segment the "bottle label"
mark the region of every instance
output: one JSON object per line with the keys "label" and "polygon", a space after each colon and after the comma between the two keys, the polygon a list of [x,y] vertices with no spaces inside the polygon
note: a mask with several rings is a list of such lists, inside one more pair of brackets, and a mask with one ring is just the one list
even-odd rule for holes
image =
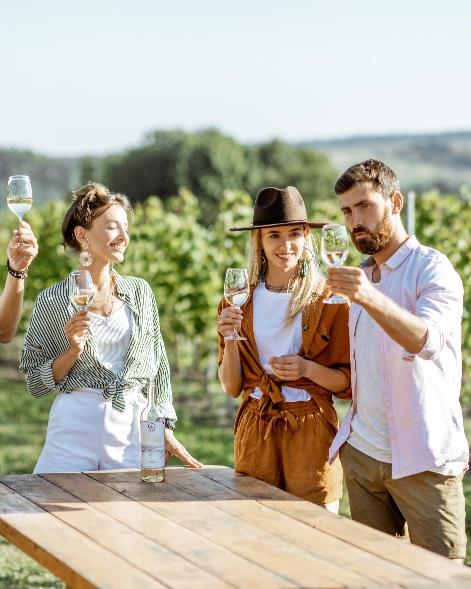
{"label": "bottle label", "polygon": [[165,425],[164,421],[140,421],[141,437],[141,466],[144,468],[164,468],[165,464],[165,436],[164,438]]}

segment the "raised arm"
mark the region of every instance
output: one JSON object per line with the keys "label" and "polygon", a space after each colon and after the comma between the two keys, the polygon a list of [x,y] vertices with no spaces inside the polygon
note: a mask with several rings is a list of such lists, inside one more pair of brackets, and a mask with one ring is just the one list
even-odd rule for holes
{"label": "raised arm", "polygon": [[331,268],[328,272],[328,284],[334,291],[347,296],[353,301],[361,305],[390,337],[408,353],[409,358],[418,355],[426,359],[431,358],[440,352],[445,342],[448,331],[460,322],[463,306],[463,286],[459,276],[445,257],[430,257],[424,263],[417,286],[417,298],[414,313],[402,307],[372,286],[361,269],[350,267]]}
{"label": "raised arm", "polygon": [[38,250],[37,241],[30,227],[26,222],[22,221],[19,229],[15,230],[9,243],[7,252],[8,260],[8,272],[2,295],[0,297],[0,343],[6,343],[10,342],[16,332],[21,314],[24,289],[24,281],[28,268],[32,261],[36,257]]}

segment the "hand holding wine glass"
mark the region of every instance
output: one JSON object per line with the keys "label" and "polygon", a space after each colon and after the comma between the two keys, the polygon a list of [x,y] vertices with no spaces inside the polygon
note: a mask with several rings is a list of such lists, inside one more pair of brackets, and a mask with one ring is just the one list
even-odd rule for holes
{"label": "hand holding wine glass", "polygon": [[[249,287],[248,274],[246,269],[227,268],[224,286],[224,295],[227,302],[232,306],[240,307],[247,301],[249,293]],[[245,340],[248,338],[241,336],[239,336],[235,327],[233,332],[230,336],[226,336],[224,340]]]}
{"label": "hand holding wine glass", "polygon": [[[92,304],[94,295],[94,286],[90,272],[85,270],[80,270],[72,273],[73,282],[71,296],[71,301],[74,307],[77,308],[80,314],[88,310],[89,306]],[[88,329],[83,330],[81,335],[74,334],[74,328],[80,328],[79,320],[70,322],[72,330],[71,335],[76,336],[79,343],[84,343],[90,334]]]}
{"label": "hand holding wine glass", "polygon": [[[15,175],[10,177],[8,181],[7,198],[7,207],[19,218],[19,232],[21,236],[22,223],[21,223],[26,212],[30,210],[33,202],[32,187],[29,177],[24,175]],[[24,243],[18,240],[13,247],[23,247]]]}
{"label": "hand holding wine glass", "polygon": [[29,224],[21,220],[19,228],[13,231],[13,235],[8,245],[7,254],[9,265],[14,271],[21,272],[26,272],[29,266],[38,253],[38,246],[36,238]]}
{"label": "hand holding wine glass", "polygon": [[[322,227],[321,245],[320,250],[321,256],[326,265],[330,267],[337,267],[342,265],[346,260],[348,256],[348,235],[346,227],[340,224],[327,224]],[[334,295],[322,301],[327,304],[344,304],[349,302],[347,299],[339,295]]]}

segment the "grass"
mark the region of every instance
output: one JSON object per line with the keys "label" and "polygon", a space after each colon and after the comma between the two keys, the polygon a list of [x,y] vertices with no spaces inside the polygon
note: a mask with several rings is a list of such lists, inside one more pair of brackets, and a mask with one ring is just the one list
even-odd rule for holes
{"label": "grass", "polygon": [[[0,379],[0,406],[2,410],[0,417],[0,473],[28,473],[32,471],[40,450],[44,441],[50,404],[54,398],[51,396],[40,399],[33,399],[28,396],[23,381],[15,370],[2,368],[2,375]],[[206,464],[233,465],[233,428],[196,424],[182,416],[178,422],[177,437],[193,455]],[[64,589],[65,585],[33,560],[0,537],[0,588],[5,589]],[[464,484],[466,499],[468,546],[467,564],[471,564],[471,475],[466,475]],[[341,514],[349,515],[348,499],[345,495],[341,505]],[[185,412],[190,413],[191,399],[185,405]],[[471,420],[468,429],[468,437],[471,437]],[[344,407],[340,405],[339,412],[343,413]]]}

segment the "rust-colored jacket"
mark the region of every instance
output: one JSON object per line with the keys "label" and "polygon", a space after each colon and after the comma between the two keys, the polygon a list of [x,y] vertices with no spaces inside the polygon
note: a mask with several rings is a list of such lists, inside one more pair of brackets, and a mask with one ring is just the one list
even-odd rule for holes
{"label": "rust-colored jacket", "polygon": [[[244,401],[241,408],[245,405],[251,392],[258,387],[262,391],[263,395],[259,402],[261,418],[273,422],[280,418],[287,419],[294,428],[294,423],[288,411],[280,411],[280,404],[284,400],[281,390],[281,385],[285,384],[291,387],[305,390],[309,393],[328,422],[336,432],[338,424],[336,413],[333,406],[332,392],[306,378],[285,382],[273,375],[266,373],[260,363],[253,328],[253,287],[246,303],[242,306],[243,316],[241,332],[248,340],[239,342],[239,350],[242,372],[242,390]],[[312,302],[304,308],[302,320],[302,344],[299,356],[314,361],[327,367],[341,369],[350,378],[350,366],[348,324],[349,306],[345,304],[335,305],[322,303],[323,299],[332,293],[321,284],[313,295]],[[219,365],[222,361],[224,350],[224,338],[219,333]],[[351,399],[351,386],[335,395],[342,399]],[[223,299],[219,305],[219,312],[229,304]]]}

